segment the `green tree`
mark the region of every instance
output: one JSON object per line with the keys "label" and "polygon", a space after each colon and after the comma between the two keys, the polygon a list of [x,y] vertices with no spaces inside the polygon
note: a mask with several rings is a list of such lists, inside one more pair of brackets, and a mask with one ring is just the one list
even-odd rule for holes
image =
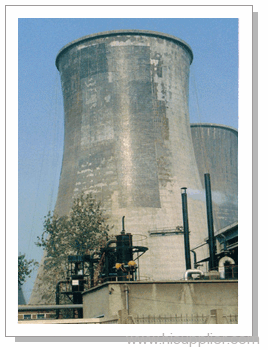
{"label": "green tree", "polygon": [[19,253],[18,260],[18,283],[20,288],[24,283],[26,280],[28,276],[29,278],[31,274],[34,269],[38,266],[38,261],[37,263],[34,259],[28,260],[26,259],[25,254],[23,254]]}
{"label": "green tree", "polygon": [[108,239],[109,226],[107,224],[107,218],[105,215],[100,203],[95,200],[92,195],[82,195],[74,200],[71,210],[68,216],[59,217],[49,212],[44,221],[44,229],[41,237],[37,237],[36,245],[43,248],[45,252],[43,263],[44,273],[38,287],[46,290],[43,294],[45,299],[44,303],[55,301],[55,288],[58,281],[66,279],[67,265],[69,255],[81,255],[91,253],[98,250]]}

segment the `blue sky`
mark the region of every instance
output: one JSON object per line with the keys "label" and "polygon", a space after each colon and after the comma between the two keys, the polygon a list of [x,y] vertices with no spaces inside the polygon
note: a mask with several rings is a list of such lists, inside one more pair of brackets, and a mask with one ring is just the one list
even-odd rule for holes
{"label": "blue sky", "polygon": [[[55,59],[59,50],[71,41],[86,35],[104,31],[122,29],[141,29],[157,31],[173,35],[187,42],[193,50],[194,58],[191,68],[189,105],[191,122],[205,122],[222,124],[238,128],[238,19],[224,19],[178,19],[143,19],[139,18],[72,19],[67,18],[53,19],[31,19],[23,18],[18,21],[19,85],[19,141],[18,145],[19,165],[19,242],[19,252],[25,253],[28,259],[34,258],[39,261],[43,253],[41,249],[35,246],[36,237],[41,234],[44,217],[49,210],[53,211],[56,199],[61,167],[63,147],[63,128],[64,122],[62,98],[59,75],[55,65]],[[34,273],[32,278],[24,285],[24,294],[28,302],[35,277]]]}

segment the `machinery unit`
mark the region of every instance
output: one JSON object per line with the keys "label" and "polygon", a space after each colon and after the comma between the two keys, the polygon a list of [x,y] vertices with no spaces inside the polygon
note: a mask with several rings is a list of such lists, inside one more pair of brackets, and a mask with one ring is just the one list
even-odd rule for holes
{"label": "machinery unit", "polygon": [[[73,304],[77,304],[81,305],[83,301],[82,293],[87,289],[89,289],[99,284],[110,281],[134,281],[138,279],[137,271],[139,266],[138,262],[141,255],[143,255],[149,248],[142,246],[133,246],[132,241],[132,233],[125,233],[124,216],[122,219],[122,229],[121,234],[116,235],[115,239],[112,239],[107,242],[105,247],[102,247],[99,252],[93,252],[92,254],[78,255],[74,255],[68,256],[68,264],[67,279],[63,281],[58,281],[56,288],[56,305],[60,305],[60,294],[68,295]],[[83,310],[80,308],[73,310],[73,317],[82,318],[83,316]],[[59,318],[59,310],[56,311],[57,318]],[[61,288],[64,284],[65,288]]]}
{"label": "machinery unit", "polygon": [[[214,236],[214,221],[213,216],[218,215],[213,212],[212,194],[211,187],[210,174],[206,173],[204,176],[204,180],[206,199],[208,236],[207,241],[194,248],[190,251],[194,254],[194,267],[202,266],[202,263],[208,262],[208,274],[210,277],[224,279],[238,279],[238,222],[234,223],[216,232]],[[208,257],[197,262],[197,254],[196,249],[201,247],[207,245],[209,249]],[[197,271],[199,270],[188,270],[186,271]],[[187,254],[186,250],[184,254]]]}
{"label": "machinery unit", "polygon": [[[132,239],[132,234],[128,233],[125,233],[124,216],[122,219],[122,230],[120,235],[116,235],[115,240],[111,240],[107,243],[106,247],[101,249],[101,255],[105,257],[105,262],[102,274],[102,280],[108,280],[129,281],[138,279],[137,272],[138,265],[136,261],[139,261],[139,259],[149,248],[142,246],[133,246]],[[136,258],[134,258],[134,254],[137,254]]]}

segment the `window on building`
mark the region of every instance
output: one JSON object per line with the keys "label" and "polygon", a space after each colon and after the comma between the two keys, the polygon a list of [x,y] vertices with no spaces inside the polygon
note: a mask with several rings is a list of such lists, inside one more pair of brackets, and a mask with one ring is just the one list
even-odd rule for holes
{"label": "window on building", "polygon": [[26,320],[31,319],[31,314],[27,314],[23,316],[23,320],[24,319]]}

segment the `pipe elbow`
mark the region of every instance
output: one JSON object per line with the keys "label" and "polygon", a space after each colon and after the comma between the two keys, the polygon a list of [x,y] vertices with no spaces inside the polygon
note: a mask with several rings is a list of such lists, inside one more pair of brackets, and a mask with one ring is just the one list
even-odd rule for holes
{"label": "pipe elbow", "polygon": [[232,265],[235,265],[235,261],[230,257],[226,256],[222,258],[221,258],[219,262],[218,269],[220,275],[220,279],[225,279],[225,269],[224,265],[227,261],[228,262]]}
{"label": "pipe elbow", "polygon": [[228,262],[233,265],[235,264],[235,261],[230,257],[226,256],[222,258],[219,260],[219,267],[223,267],[226,262]]}
{"label": "pipe elbow", "polygon": [[195,269],[188,269],[190,270],[186,270],[184,277],[185,280],[189,280],[189,277],[195,274],[197,274],[201,276],[202,278],[204,275],[204,274],[201,270]]}
{"label": "pipe elbow", "polygon": [[106,246],[107,249],[109,246],[110,245],[117,242],[115,239],[110,239],[112,240],[107,241]]}

